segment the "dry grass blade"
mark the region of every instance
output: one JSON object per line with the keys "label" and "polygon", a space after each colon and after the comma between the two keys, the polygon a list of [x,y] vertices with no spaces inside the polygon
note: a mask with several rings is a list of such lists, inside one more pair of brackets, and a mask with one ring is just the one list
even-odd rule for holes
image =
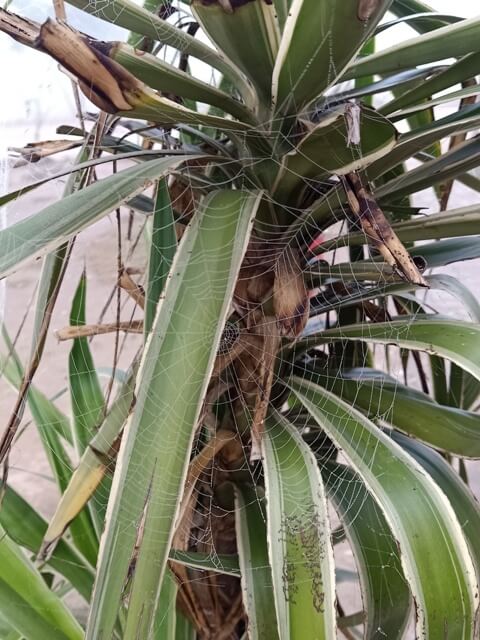
{"label": "dry grass blade", "polygon": [[37,162],[46,157],[69,150],[79,147],[83,144],[83,141],[61,140],[50,140],[38,142],[30,143],[21,148],[13,147],[10,149],[18,153],[28,162]]}
{"label": "dry grass blade", "polygon": [[251,429],[252,446],[250,459],[253,461],[262,459],[261,446],[265,425],[265,420],[269,404],[274,375],[274,369],[276,357],[281,343],[281,338],[276,319],[267,317],[265,323],[262,328],[263,336],[263,348],[258,381],[258,387]]}

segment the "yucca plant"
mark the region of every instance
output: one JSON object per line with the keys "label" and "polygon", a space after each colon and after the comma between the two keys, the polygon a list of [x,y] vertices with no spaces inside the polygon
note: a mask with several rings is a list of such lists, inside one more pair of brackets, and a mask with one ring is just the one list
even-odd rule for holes
{"label": "yucca plant", "polygon": [[[416,0],[193,0],[179,4],[150,0],[143,9],[129,0],[71,0],[67,3],[131,31],[128,43],[96,41],[58,19],[39,24],[0,9],[0,30],[57,60],[100,111],[90,131],[63,126],[58,131],[69,139],[31,145],[23,153],[35,159],[79,146],[63,199],[0,232],[0,276],[6,277],[28,260],[42,257],[30,362],[21,363],[6,330],[2,373],[20,392],[0,448],[5,463],[28,403],[63,496],[49,525],[4,480],[0,524],[0,621],[4,639],[262,639],[403,638],[410,620],[418,638],[458,640],[477,637],[480,512],[466,479],[464,459],[480,458],[480,420],[474,409],[480,390],[480,307],[472,294],[452,275],[432,275],[429,269],[480,256],[479,206],[447,210],[454,179],[478,191],[480,183],[469,171],[479,164],[480,141],[469,133],[479,127],[480,20],[438,14]],[[66,274],[74,236],[123,205],[148,220],[145,242],[149,258],[143,281],[121,264],[118,282],[145,311],[141,322],[119,317],[114,325],[86,325],[85,274],[72,301],[71,324],[60,337],[74,340],[69,360],[72,419],[68,418],[31,382],[42,354],[58,292]],[[139,357],[103,389],[89,349],[88,336],[112,331],[144,333]],[[471,319],[459,321],[438,315],[425,298],[427,288],[447,290]],[[419,35],[375,53],[376,34],[403,22]],[[358,573],[335,571],[333,547],[346,539],[353,551]],[[352,613],[348,600],[338,598],[336,584],[345,579],[360,583],[363,608]],[[62,600],[71,589],[88,602],[88,621],[83,629]],[[411,195],[434,186],[439,211],[427,216],[411,203]],[[450,115],[439,118],[434,106],[460,102]],[[38,186],[39,182],[0,198],[1,205]],[[112,165],[112,175],[95,180],[95,166]],[[391,367],[405,371],[402,382],[391,374]],[[132,166],[119,170],[116,163],[127,158]],[[163,58],[167,46],[179,55]]]}

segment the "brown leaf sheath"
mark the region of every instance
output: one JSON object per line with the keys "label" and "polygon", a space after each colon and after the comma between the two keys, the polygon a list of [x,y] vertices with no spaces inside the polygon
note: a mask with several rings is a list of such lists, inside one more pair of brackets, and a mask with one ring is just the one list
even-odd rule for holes
{"label": "brown leaf sheath", "polygon": [[261,447],[264,431],[264,424],[268,409],[274,377],[275,366],[275,362],[281,342],[281,338],[277,324],[273,318],[266,317],[263,328],[263,351],[258,381],[258,385],[251,430],[251,438],[252,444],[250,461],[261,460]]}
{"label": "brown leaf sheath", "polygon": [[281,336],[297,337],[303,330],[309,317],[309,298],[302,271],[299,253],[287,245],[280,254],[275,265],[275,277],[273,295],[274,310]]}
{"label": "brown leaf sheath", "polygon": [[388,264],[392,266],[408,281],[428,288],[428,285],[408,252],[394,231],[375,199],[368,186],[363,184],[356,173],[351,173],[341,178],[345,190],[350,208],[370,241],[378,250]]}

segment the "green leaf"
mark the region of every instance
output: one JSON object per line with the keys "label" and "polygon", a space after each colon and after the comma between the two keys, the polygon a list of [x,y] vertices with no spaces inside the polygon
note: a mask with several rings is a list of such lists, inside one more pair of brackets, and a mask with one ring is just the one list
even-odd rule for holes
{"label": "green leaf", "polygon": [[[108,147],[111,152],[119,151],[126,146],[132,147],[136,147],[136,149],[123,153],[96,158],[76,164],[64,170],[10,192],[0,197],[0,207],[34,189],[53,180],[82,171],[87,168],[109,163],[112,163],[130,159],[135,160],[148,160],[159,157],[170,156],[185,156],[189,155],[182,150],[164,150],[160,149],[150,150],[142,150],[142,148],[135,145],[128,145],[124,142],[117,144],[118,138],[109,139],[113,141]],[[61,126],[57,128],[57,133],[62,133],[66,135],[74,135],[83,136],[82,129],[77,129],[70,126]]]}
{"label": "green leaf", "polygon": [[[480,208],[477,204],[460,208],[412,218],[402,222],[394,223],[392,227],[403,242],[413,242],[426,240],[457,237],[461,236],[476,235],[480,228]],[[363,233],[355,232],[328,242],[321,247],[323,251],[331,250],[334,246],[356,246],[366,244],[367,239]]]}
{"label": "green leaf", "polygon": [[169,569],[166,569],[159,596],[159,600],[155,616],[152,638],[152,640],[175,640],[176,626],[176,603],[178,587],[174,577]]}
{"label": "green leaf", "polygon": [[471,96],[477,96],[480,92],[480,84],[474,84],[474,85],[465,87],[465,88],[444,94],[436,98],[428,100],[422,103],[399,110],[394,112],[389,115],[391,121],[396,122],[405,118],[411,115],[439,105],[465,98]]}
{"label": "green leaf", "polygon": [[[0,513],[0,524],[14,542],[36,555],[40,549],[43,537],[47,529],[47,523],[24,499],[9,486],[1,487],[4,491]],[[84,598],[88,603],[93,586],[94,571],[72,547],[69,543],[61,540],[49,560],[47,566],[54,570],[67,579],[71,584]]]}
{"label": "green leaf", "polygon": [[[407,93],[410,86],[417,86],[419,80],[424,80],[443,69],[443,67],[433,66],[416,69],[410,69],[391,75],[387,76],[375,81],[372,79],[376,76],[369,76],[356,79],[354,88],[350,88],[335,94],[335,100],[346,100],[379,94],[396,89],[402,88]],[[332,97],[324,97],[317,102],[318,108],[328,104]],[[383,114],[383,108],[379,107],[378,111]]]}
{"label": "green leaf", "polygon": [[409,91],[403,93],[391,101],[382,106],[379,111],[385,115],[395,112],[402,108],[421,103],[424,100],[446,89],[454,86],[477,75],[480,58],[480,52],[467,55],[439,72],[434,74],[429,78]]}
{"label": "green leaf", "polygon": [[[380,259],[373,259],[351,263],[347,262],[334,265],[318,262],[311,265],[304,273],[310,285],[314,287],[325,278],[332,278],[355,282],[368,281],[378,282],[383,288],[386,282],[394,281],[395,287],[402,287],[405,283],[399,279],[392,267]],[[421,257],[429,269],[447,265],[455,262],[470,260],[480,257],[480,236],[447,239],[415,247],[409,251],[412,257]]]}
{"label": "green leaf", "polygon": [[83,640],[84,635],[80,626],[58,596],[53,593],[47,585],[42,576],[27,559],[20,549],[8,538],[4,530],[0,526],[0,609],[2,617],[29,640]]}
{"label": "green leaf", "polygon": [[243,600],[248,620],[248,636],[250,640],[279,640],[278,627],[276,615],[272,579],[272,571],[269,560],[268,552],[266,518],[264,500],[258,494],[258,490],[251,486],[239,485],[235,487],[236,522],[237,542],[239,553],[242,581]]}
{"label": "green leaf", "polygon": [[303,187],[306,179],[320,178],[332,173],[342,175],[366,167],[372,162],[389,153],[396,144],[397,132],[393,125],[387,120],[379,116],[375,110],[365,106],[361,107],[360,124],[360,143],[349,146],[345,143],[348,138],[347,105],[341,105],[328,111],[283,158],[273,189],[275,198],[283,201],[292,193],[299,194]]}
{"label": "green leaf", "polygon": [[480,511],[478,503],[471,491],[454,471],[451,465],[446,462],[444,458],[428,447],[412,440],[401,434],[392,431],[389,436],[405,450],[425,469],[448,498],[454,510],[461,525],[476,567],[477,578],[480,578],[480,539],[478,535],[480,524]]}
{"label": "green leaf", "polygon": [[328,373],[305,371],[305,376],[331,391],[363,412],[371,418],[391,425],[409,435],[445,452],[468,458],[480,458],[480,417],[474,413],[438,404],[430,399],[427,395],[420,392],[411,393],[411,389],[398,382],[372,375],[368,369],[353,369],[342,376],[336,371]]}
{"label": "green leaf", "polygon": [[[102,390],[89,345],[88,337],[80,337],[73,340],[68,360],[70,397],[72,410],[73,432],[75,445],[79,458],[85,452],[103,420],[105,409],[105,402]],[[86,322],[86,305],[87,279],[83,271],[73,299],[70,317],[70,326],[83,326]],[[91,550],[88,557],[95,558],[98,550],[98,540],[103,529],[105,515],[103,507],[95,503],[91,502],[88,509],[93,525],[96,535],[91,535]],[[108,488],[104,487],[106,496],[109,492]]]}
{"label": "green leaf", "polygon": [[280,30],[283,31],[288,14],[289,9],[292,3],[292,0],[273,0],[273,5],[275,9],[276,15],[279,25]]}
{"label": "green leaf", "polygon": [[[434,315],[427,316],[405,317],[385,323],[366,323],[361,326],[350,325],[324,331],[320,335],[307,339],[313,343],[326,343],[338,340],[355,340],[383,344],[390,344],[404,348],[425,351],[431,354],[439,355],[454,362],[480,380],[480,325],[441,317]],[[305,346],[306,341],[298,345]]]}
{"label": "green leaf", "polygon": [[273,578],[273,585],[280,640],[298,640],[306,638],[315,638],[329,640],[336,637],[335,586],[333,552],[326,500],[322,481],[314,455],[295,427],[279,414],[275,413],[267,420],[262,445],[267,511],[268,546]]}
{"label": "green leaf", "polygon": [[0,279],[17,269],[30,258],[41,256],[52,251],[78,232],[92,224],[128,199],[144,191],[151,180],[166,174],[183,162],[197,156],[178,156],[171,158],[159,159],[130,168],[110,176],[47,207],[41,211],[0,231]]}
{"label": "green leaf", "polygon": [[445,24],[443,20],[431,6],[419,0],[394,0],[389,10],[396,16],[400,16],[404,17],[412,14],[425,13],[429,13],[431,14],[422,29],[419,28],[415,29],[419,32],[429,31],[430,29],[439,28]]}
{"label": "green leaf", "polygon": [[180,609],[177,609],[176,616],[176,631],[175,640],[197,640],[196,630],[195,629],[187,617],[182,613]]}
{"label": "green leaf", "polygon": [[226,56],[230,60],[234,62],[252,81],[264,103],[269,107],[271,98],[271,80],[274,64],[278,49],[279,38],[278,25],[275,18],[274,7],[263,0],[255,0],[248,2],[243,2],[231,10],[226,10],[221,2],[205,3],[201,0],[193,0],[192,5],[193,14],[207,35]]}
{"label": "green leaf", "polygon": [[[286,20],[273,73],[272,92],[275,113],[296,114],[306,104],[332,86],[355,54],[372,33],[390,4],[390,0],[380,0],[373,5],[369,3],[368,13],[362,14],[359,2],[346,2],[342,0],[296,0],[291,7]],[[347,28],[349,37],[344,37]],[[380,73],[376,68],[371,73]]]}
{"label": "green leaf", "polygon": [[[73,431],[77,452],[81,456],[89,444],[98,428],[103,416],[104,406],[104,397],[95,367],[87,338],[75,338],[69,356],[69,372],[70,392],[73,420]],[[70,326],[82,326],[86,324],[86,305],[87,281],[85,272],[83,271],[73,299],[70,317]]]}
{"label": "green leaf", "polygon": [[378,638],[383,637],[393,640],[403,638],[411,607],[410,592],[403,573],[397,543],[382,512],[368,491],[361,478],[347,466],[329,462],[322,466],[322,474],[326,484],[328,497],[333,503],[346,530],[359,570],[365,613],[365,638]]}
{"label": "green leaf", "polygon": [[376,197],[381,199],[388,195],[390,199],[396,199],[427,188],[463,173],[478,166],[480,162],[480,141],[474,138],[455,147],[438,158],[433,159],[384,184],[376,190]]}
{"label": "green leaf", "polygon": [[68,4],[72,5],[101,19],[131,31],[151,38],[184,53],[191,55],[216,68],[229,77],[235,80],[244,97],[251,97],[251,92],[244,78],[232,64],[215,50],[149,11],[139,6],[131,0],[110,0],[102,4],[100,11],[97,5],[87,0],[67,0]]}
{"label": "green leaf", "polygon": [[158,585],[163,576],[196,425],[238,274],[261,195],[235,191],[216,191],[207,198],[185,233],[171,269],[167,286],[146,347],[137,381],[135,408],[122,444],[109,505],[109,513],[87,632],[87,640],[110,639],[133,552],[138,547],[135,573],[131,590],[124,640],[148,636],[156,606]]}
{"label": "green leaf", "polygon": [[[134,386],[135,376],[138,369],[138,363],[136,360],[118,392],[105,418],[85,449],[79,463],[62,494],[44,537],[40,554],[42,558],[50,555],[66,529],[71,523],[75,526],[75,520],[78,516],[86,518],[88,514],[82,511],[105,477],[114,458],[121,434],[134,400]],[[109,487],[103,487],[108,495]],[[96,543],[92,545],[96,553]]]}
{"label": "green leaf", "polygon": [[[34,388],[30,388],[27,398],[29,408],[38,430],[53,474],[56,480],[59,490],[63,493],[69,484],[72,473],[73,467],[70,457],[65,448],[60,436],[71,431],[66,417],[57,409],[55,405]],[[77,547],[94,567],[97,555],[98,543],[89,514],[85,512],[80,514],[71,526],[71,533]],[[11,382],[17,387],[23,376],[21,364],[5,329],[3,333],[9,352],[10,357],[5,370],[7,377],[11,377]],[[71,443],[70,439],[66,441]]]}
{"label": "green leaf", "polygon": [[146,290],[146,297],[144,327],[145,335],[148,335],[153,322],[158,302],[165,285],[170,268],[177,248],[177,241],[174,216],[166,180],[162,179],[158,182],[156,190],[152,226],[148,268],[148,278]]}
{"label": "green leaf", "polygon": [[319,425],[342,451],[361,478],[381,508],[394,536],[398,541],[404,574],[410,586],[416,605],[416,630],[418,638],[431,638],[472,639],[478,594],[474,569],[461,527],[450,504],[441,490],[404,451],[359,412],[328,391],[308,381],[295,377],[291,383],[292,390]]}
{"label": "green leaf", "polygon": [[480,236],[475,236],[471,237],[466,237],[446,239],[436,242],[419,246],[411,251],[412,255],[421,256],[424,258],[428,268],[434,268],[447,265],[456,262],[474,259],[480,256]]}
{"label": "green leaf", "polygon": [[240,577],[241,574],[238,555],[232,555],[216,554],[187,551],[183,551],[172,549],[169,555],[170,560],[182,565],[206,571],[210,571],[236,577]]}
{"label": "green leaf", "polygon": [[[430,30],[461,21],[463,18],[449,14],[433,12],[421,11],[381,24],[376,28],[375,35],[400,24],[404,24],[411,27],[419,33],[431,31]],[[398,14],[395,10],[395,0],[393,4],[392,12]]]}
{"label": "green leaf", "polygon": [[[410,291],[424,291],[423,287],[400,280],[391,283],[381,282],[377,285],[369,286],[358,286],[357,279],[361,279],[361,271],[352,269],[348,273],[349,263],[341,263],[336,266],[345,268],[338,269],[336,275],[345,285],[348,279],[356,283],[354,287],[346,287],[346,293],[336,293],[331,296],[327,297],[320,293],[311,302],[311,315],[325,313],[329,311],[355,305],[361,302],[396,294],[400,295]],[[445,291],[456,297],[464,305],[472,320],[480,322],[480,305],[471,291],[457,279],[451,276],[439,274],[424,277],[430,289],[436,289]],[[309,286],[316,287],[326,279],[321,277],[312,279]],[[329,278],[333,279],[335,271],[329,270]],[[381,268],[376,275],[381,278]],[[374,268],[373,262],[370,268]]]}
{"label": "green leaf", "polygon": [[351,65],[342,80],[352,79],[363,75],[378,74],[385,74],[452,57],[459,57],[472,52],[480,51],[480,43],[478,37],[478,30],[480,23],[480,18],[476,17],[437,29],[429,33],[410,39],[399,44],[365,58]]}
{"label": "green leaf", "polygon": [[174,126],[178,124],[183,124],[195,126],[201,125],[218,129],[222,131],[243,132],[248,131],[251,127],[242,121],[229,119],[196,111],[167,98],[162,97],[144,84],[141,91],[136,92],[131,109],[116,112],[118,116],[150,121],[163,126]]}
{"label": "green leaf", "polygon": [[123,66],[140,80],[155,90],[212,105],[244,122],[253,122],[253,113],[238,101],[219,89],[184,72],[155,56],[145,52],[140,55],[131,47],[120,42],[112,44],[108,51],[108,55]]}
{"label": "green leaf", "polygon": [[[455,134],[470,131],[477,128],[480,123],[480,119],[478,115],[469,116],[451,122],[446,119],[441,119],[434,122],[430,127],[419,130],[414,130],[405,134],[401,135],[397,144],[393,150],[387,156],[372,164],[368,168],[368,175],[370,179],[375,179],[383,175],[401,163],[410,159],[424,149],[446,137],[451,134]],[[430,180],[433,185],[434,178]]]}

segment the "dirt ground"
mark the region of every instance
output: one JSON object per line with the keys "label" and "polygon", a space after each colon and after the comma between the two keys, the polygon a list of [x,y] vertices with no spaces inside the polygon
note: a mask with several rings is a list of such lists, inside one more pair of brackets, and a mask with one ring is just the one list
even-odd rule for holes
{"label": "dirt ground", "polygon": [[[116,278],[117,243],[115,217],[111,214],[81,234],[77,239],[69,268],[56,307],[41,366],[35,377],[35,384],[50,397],[60,394],[57,400],[59,406],[68,414],[71,402],[67,391],[69,343],[57,341],[53,331],[69,324],[69,313],[72,296],[82,271],[86,270],[88,281],[87,304],[87,322],[96,322],[106,301],[110,295]],[[27,426],[13,448],[10,461],[10,478],[14,486],[47,518],[52,515],[59,495],[51,479],[47,460],[34,427],[29,421],[28,411],[22,424]],[[35,288],[40,269],[40,262],[31,262],[8,279],[6,290],[5,323],[12,339],[16,337],[17,350],[25,363],[30,349]],[[39,210],[62,196],[63,180],[57,180],[29,194],[8,207],[9,224]],[[31,182],[47,172],[53,174],[65,165],[61,160],[47,160],[38,165],[30,165],[10,170],[9,190]],[[100,336],[92,340],[91,347],[97,368],[105,370],[113,366],[114,336]],[[476,295],[480,296],[480,282],[478,278],[479,260],[448,268],[450,273],[458,276]],[[0,378],[0,430],[5,427],[15,399],[15,392]],[[131,240],[127,239],[128,215],[125,210],[122,214],[123,255],[127,256],[139,234],[144,220],[137,214],[131,232]],[[455,301],[445,293],[429,293],[429,301],[445,313],[455,316],[464,316]],[[340,586],[340,593],[349,613],[358,610],[361,606],[358,590],[346,584]],[[129,336],[123,345],[119,368],[128,363],[140,343],[140,336]],[[475,193],[463,188],[456,188],[452,200],[452,206],[463,206],[474,202]],[[336,551],[340,567],[353,569],[352,555],[347,545],[341,545]],[[473,489],[480,496],[480,464],[468,463]],[[145,258],[140,238],[137,250],[127,262],[127,266],[144,267]],[[123,297],[122,319],[130,319],[135,307]],[[417,198],[417,203],[432,208],[432,195],[426,191]],[[105,321],[114,321],[115,305],[111,304],[105,316]],[[15,335],[20,325],[24,325],[20,333]]]}

